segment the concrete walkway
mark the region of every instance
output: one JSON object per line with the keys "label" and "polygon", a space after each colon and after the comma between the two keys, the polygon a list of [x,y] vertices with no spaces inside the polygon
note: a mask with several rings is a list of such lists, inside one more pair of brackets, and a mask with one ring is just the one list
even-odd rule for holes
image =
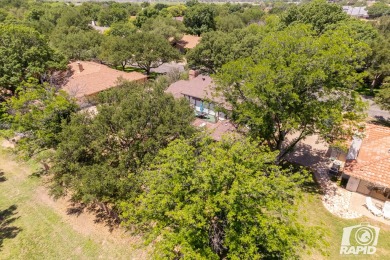
{"label": "concrete walkway", "polygon": [[[352,192],[351,195],[349,210],[357,212],[360,214],[376,221],[378,221],[388,225],[390,225],[390,220],[387,220],[382,217],[378,217],[373,215],[367,208],[365,205],[366,197],[368,196],[354,192]],[[383,201],[377,200],[372,198],[373,204],[378,208],[382,210],[384,203]]]}
{"label": "concrete walkway", "polygon": [[367,112],[369,117],[370,117],[377,120],[390,120],[390,112],[388,111],[383,110],[373,101],[373,97],[366,96],[362,96],[362,99],[367,102],[368,102],[369,106]]}

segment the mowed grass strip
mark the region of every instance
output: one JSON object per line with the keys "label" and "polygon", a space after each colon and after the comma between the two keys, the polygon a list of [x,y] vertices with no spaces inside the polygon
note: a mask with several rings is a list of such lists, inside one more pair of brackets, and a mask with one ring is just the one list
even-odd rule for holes
{"label": "mowed grass strip", "polygon": [[[36,164],[18,162],[14,156],[0,148],[0,172],[2,172],[2,178],[0,182],[0,211],[1,215],[0,232],[0,259],[144,259],[146,254],[142,248],[134,248],[134,244],[128,243],[124,240],[117,241],[108,237],[90,236],[79,232],[70,224],[54,209],[38,200],[39,196],[38,192],[42,192],[42,179],[32,175],[38,168]],[[78,217],[72,217],[76,222]]]}
{"label": "mowed grass strip", "polygon": [[[309,226],[318,226],[322,231],[324,235],[323,237],[325,241],[323,247],[323,251],[325,251],[325,255],[321,254],[319,250],[313,250],[311,255],[302,255],[303,259],[330,259],[334,260],[341,259],[390,259],[390,226],[370,219],[365,217],[349,220],[340,218],[330,213],[323,205],[321,199],[321,195],[315,191],[316,185],[313,181],[311,184],[313,189],[305,195],[305,202],[301,207],[302,222]],[[372,255],[340,255],[340,249],[343,232],[343,228],[358,225],[363,223],[369,223],[369,224],[380,228],[378,244],[376,253]]]}

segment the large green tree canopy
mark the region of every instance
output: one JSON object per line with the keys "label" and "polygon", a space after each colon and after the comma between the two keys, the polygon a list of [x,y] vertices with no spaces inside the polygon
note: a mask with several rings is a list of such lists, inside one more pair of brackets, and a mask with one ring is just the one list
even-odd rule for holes
{"label": "large green tree canopy", "polygon": [[387,3],[381,2],[376,2],[371,6],[367,8],[368,13],[371,18],[381,17],[382,16],[386,16],[390,15],[390,7]]}
{"label": "large green tree canopy", "polygon": [[53,172],[53,194],[59,196],[71,188],[73,198],[80,202],[91,203],[96,202],[113,205],[120,199],[128,198],[137,191],[138,183],[137,175],[142,167],[148,164],[161,148],[167,147],[168,143],[181,136],[188,137],[195,131],[191,124],[193,117],[193,111],[185,100],[176,100],[170,95],[164,93],[165,85],[158,83],[139,84],[123,83],[118,87],[101,94],[98,101],[97,114],[93,116],[87,113],[80,113],[72,118],[71,122],[65,128],[59,137],[62,141],[57,150]]}
{"label": "large green tree canopy", "polygon": [[187,9],[186,14],[184,18],[184,24],[188,29],[189,33],[200,36],[202,33],[210,31],[216,29],[215,16],[215,11],[213,6],[204,4],[196,4]]}
{"label": "large green tree canopy", "polygon": [[177,49],[173,48],[167,39],[160,35],[150,32],[138,32],[127,39],[132,43],[131,50],[132,54],[131,61],[136,65],[141,68],[145,70],[148,75],[150,72],[151,68],[156,68],[164,63],[179,59],[180,55]]}
{"label": "large green tree canopy", "polygon": [[388,51],[390,48],[390,38],[386,35],[382,35],[372,41],[371,46],[372,52],[368,59],[368,68],[367,70],[369,74],[371,82],[370,87],[373,93],[373,89],[381,85],[386,76],[390,76],[390,52]]}
{"label": "large green tree canopy", "polygon": [[[249,128],[249,133],[254,136],[264,138],[273,149],[283,150],[280,155],[280,159],[300,140],[310,134],[319,133],[330,141],[338,135],[346,119],[357,119],[357,113],[361,112],[361,105],[360,98],[355,95],[352,90],[360,84],[365,74],[356,72],[364,67],[364,60],[369,52],[369,48],[367,44],[355,40],[341,30],[329,31],[319,37],[306,25],[298,24],[281,31],[269,34],[261,41],[260,46],[256,53],[250,57],[230,62],[222,67],[217,76],[221,92],[233,107],[232,113],[233,119]],[[298,132],[298,137],[286,143],[286,135]]]}
{"label": "large green tree canopy", "polygon": [[180,140],[174,141],[165,149],[160,152],[151,165],[143,174],[142,188],[143,192],[134,201],[122,203],[124,220],[135,232],[150,235],[150,239],[157,238],[156,242],[155,259],[289,259],[296,258],[304,247],[313,244],[313,233],[297,221],[297,204],[300,198],[304,174],[279,167],[274,165],[276,154],[265,147],[246,139],[238,140],[227,138],[219,142],[215,142],[197,137],[189,141]]}
{"label": "large green tree canopy", "polygon": [[111,35],[103,37],[103,42],[100,49],[99,56],[100,59],[112,65],[117,66],[121,65],[123,70],[132,57],[132,43],[126,38],[118,36],[112,36]]}
{"label": "large green tree canopy", "polygon": [[66,123],[70,121],[71,115],[76,111],[77,107],[74,100],[69,97],[64,91],[57,91],[57,89],[46,84],[41,85],[34,83],[26,83],[17,89],[16,94],[3,105],[8,113],[8,117],[3,118],[3,122],[10,124],[12,133],[19,133],[24,136],[18,142],[18,148],[25,151],[30,155],[48,149],[56,148],[60,141],[59,134]]}
{"label": "large green tree canopy", "polygon": [[390,111],[390,76],[389,76],[385,78],[381,87],[376,95],[375,100],[381,107],[383,109]]}
{"label": "large green tree canopy", "polygon": [[330,4],[323,0],[315,0],[310,2],[297,5],[292,5],[282,17],[282,21],[287,25],[289,25],[295,22],[310,24],[313,26],[314,30],[320,33],[324,31],[327,26],[348,19],[347,13],[346,15],[340,6],[336,4]]}
{"label": "large green tree canopy", "polygon": [[15,92],[16,87],[24,81],[31,77],[36,79],[41,80],[45,73],[52,70],[63,69],[66,65],[64,58],[52,50],[49,46],[45,38],[36,31],[34,29],[20,25],[0,25],[0,88],[4,88]]}
{"label": "large green tree canopy", "polygon": [[81,60],[90,59],[96,58],[99,52],[99,48],[102,41],[102,35],[97,31],[90,28],[85,30],[74,26],[69,27],[58,27],[52,32],[51,36],[52,38],[51,43],[53,47],[57,49],[62,53],[69,59],[77,59]]}
{"label": "large green tree canopy", "polygon": [[214,73],[225,64],[230,61],[245,57],[249,57],[255,53],[261,41],[269,27],[263,27],[256,25],[252,25],[240,30],[235,30],[231,33],[227,33],[219,31],[214,31],[202,34],[201,42],[187,54],[188,63],[193,68],[203,70],[210,73]]}

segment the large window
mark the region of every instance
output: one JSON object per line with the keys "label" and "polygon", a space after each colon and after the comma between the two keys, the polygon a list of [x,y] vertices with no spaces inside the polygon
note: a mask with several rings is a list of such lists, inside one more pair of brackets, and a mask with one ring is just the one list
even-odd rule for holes
{"label": "large window", "polygon": [[200,111],[200,109],[202,102],[200,99],[196,99],[195,102],[195,107],[197,111]]}
{"label": "large window", "polygon": [[211,115],[216,115],[215,109],[215,105],[212,103],[209,104],[209,109],[208,113]]}

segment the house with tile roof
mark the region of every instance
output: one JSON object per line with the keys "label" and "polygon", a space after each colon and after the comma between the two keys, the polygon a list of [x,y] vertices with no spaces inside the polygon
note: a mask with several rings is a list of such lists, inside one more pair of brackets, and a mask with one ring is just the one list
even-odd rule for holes
{"label": "house with tile roof", "polygon": [[218,109],[218,107],[222,107],[228,111],[230,107],[221,97],[214,95],[215,89],[215,85],[211,77],[204,75],[196,75],[196,72],[190,71],[190,80],[181,80],[171,84],[165,92],[171,94],[176,98],[185,98],[193,108],[197,118],[192,124],[200,128],[205,128],[209,130],[212,138],[218,141],[224,133],[235,131],[235,127],[228,119],[226,114]]}
{"label": "house with tile roof", "polygon": [[358,192],[378,199],[385,200],[390,198],[390,127],[388,127],[376,124],[367,124],[363,138],[355,138],[352,143],[346,158],[346,162],[343,175],[343,178],[349,179],[346,186],[347,190]]}
{"label": "house with tile roof", "polygon": [[[222,97],[214,95],[215,89],[215,85],[211,77],[205,75],[191,76],[189,80],[181,80],[174,83],[170,85],[166,91],[167,93],[171,93],[175,98],[183,97],[188,100],[191,105],[197,113],[203,113],[211,117],[212,117],[212,121],[216,122],[220,120],[226,120],[227,118],[226,114],[220,111],[215,110],[217,106],[220,106],[229,109],[229,107],[223,99]],[[196,72],[193,71],[189,74]]]}
{"label": "house with tile roof", "polygon": [[87,97],[91,97],[102,91],[115,87],[120,80],[124,80],[134,82],[144,82],[147,80],[147,76],[138,72],[130,72],[130,73],[113,69],[105,65],[93,62],[85,61],[80,61],[78,62],[72,62],[69,66],[71,76],[69,77],[67,82],[63,88],[69,95],[74,97],[79,100]]}

